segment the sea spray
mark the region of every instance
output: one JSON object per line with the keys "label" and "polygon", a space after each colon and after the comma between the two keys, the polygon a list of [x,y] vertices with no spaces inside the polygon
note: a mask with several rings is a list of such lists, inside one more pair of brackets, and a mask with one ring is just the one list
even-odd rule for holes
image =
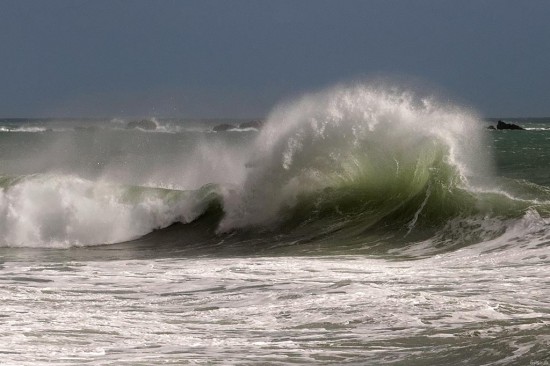
{"label": "sea spray", "polygon": [[305,96],[299,100],[276,108],[256,140],[244,183],[240,189],[225,199],[226,216],[219,226],[221,232],[241,227],[269,225],[281,221],[281,209],[295,206],[301,197],[328,189],[355,188],[358,200],[364,197],[363,205],[378,200],[393,201],[395,206],[424,193],[431,180],[437,180],[438,188],[451,192],[458,187],[467,188],[473,178],[490,175],[492,170],[484,142],[484,132],[480,126],[478,117],[465,109],[439,102],[432,98],[422,98],[409,91],[397,88],[359,84],[354,86],[332,88],[322,92]]}
{"label": "sea spray", "polygon": [[115,185],[104,182],[94,182],[72,176],[58,175],[37,175],[12,179],[0,179],[3,184],[0,190],[0,246],[61,247],[114,243],[134,239],[150,232],[154,229],[163,228],[177,221],[191,222],[206,209],[210,201],[216,197],[216,187],[207,186],[200,190],[189,192],[150,188]]}

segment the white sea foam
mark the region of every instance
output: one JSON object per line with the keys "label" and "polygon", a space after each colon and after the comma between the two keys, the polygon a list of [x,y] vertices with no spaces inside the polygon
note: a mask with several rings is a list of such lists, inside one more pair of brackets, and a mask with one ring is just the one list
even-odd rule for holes
{"label": "white sea foam", "polygon": [[528,364],[532,359],[541,360],[548,355],[549,293],[550,262],[534,255],[546,256],[548,251],[538,249],[529,260],[520,250],[503,253],[460,255],[456,252],[415,261],[389,261],[364,257],[339,256],[335,257],[176,258],[118,261],[7,262],[0,266],[0,292],[3,328],[0,332],[2,361],[8,364],[48,364],[62,360],[68,364],[94,363],[100,365],[209,363],[218,364],[265,363],[334,364],[409,364],[421,361],[426,364]]}
{"label": "white sea foam", "polygon": [[62,247],[114,243],[133,239],[150,232],[154,229],[167,226],[177,221],[190,222],[205,209],[207,203],[191,193],[173,193],[154,189],[142,191],[132,196],[131,188],[100,182],[94,182],[71,176],[47,175],[26,178],[10,186],[0,189],[0,246]]}

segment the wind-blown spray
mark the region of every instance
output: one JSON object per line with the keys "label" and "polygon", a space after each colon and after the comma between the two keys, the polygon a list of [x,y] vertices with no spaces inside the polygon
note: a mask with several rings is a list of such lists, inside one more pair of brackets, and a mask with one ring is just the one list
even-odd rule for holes
{"label": "wind-blown spray", "polygon": [[471,184],[470,178],[490,174],[490,162],[485,150],[484,135],[480,128],[477,116],[466,110],[440,103],[432,98],[419,98],[412,92],[380,86],[358,85],[350,87],[336,87],[323,92],[306,96],[296,102],[281,106],[272,113],[256,141],[243,187],[225,200],[226,216],[219,228],[223,231],[233,228],[273,223],[280,219],[279,213],[282,208],[294,206],[299,197],[329,188],[338,189],[353,187],[358,194],[357,200],[375,201],[381,200],[401,202],[422,192],[429,192],[428,186],[439,179],[440,188],[451,190],[457,187],[466,187]]}

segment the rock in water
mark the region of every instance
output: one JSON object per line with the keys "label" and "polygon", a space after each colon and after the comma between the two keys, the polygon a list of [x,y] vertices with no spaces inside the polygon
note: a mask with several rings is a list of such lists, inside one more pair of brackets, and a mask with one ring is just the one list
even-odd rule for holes
{"label": "rock in water", "polygon": [[212,130],[216,132],[228,131],[228,130],[236,128],[234,127],[236,126],[229,124],[222,124],[215,126]]}
{"label": "rock in water", "polygon": [[497,124],[497,125],[496,129],[501,130],[523,130],[525,129],[517,125],[513,124],[506,123],[500,120],[499,120]]}

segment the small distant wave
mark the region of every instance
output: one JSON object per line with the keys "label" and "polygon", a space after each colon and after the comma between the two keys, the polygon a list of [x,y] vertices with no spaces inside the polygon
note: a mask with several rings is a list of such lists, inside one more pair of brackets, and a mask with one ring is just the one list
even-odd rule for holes
{"label": "small distant wave", "polygon": [[183,124],[178,124],[159,120],[155,118],[126,121],[117,119],[112,120],[110,127],[117,130],[136,131],[147,133],[160,133],[173,134],[195,132],[201,132],[199,133],[209,132],[209,129],[205,127],[200,127],[194,126],[190,127]]}
{"label": "small distant wave", "polygon": [[550,131],[550,127],[526,127],[523,129],[530,131]]}
{"label": "small distant wave", "polygon": [[24,126],[12,127],[0,126],[0,132],[5,132],[26,133],[34,133],[50,131],[52,130],[50,128],[35,126],[28,126],[30,127]]}
{"label": "small distant wave", "polygon": [[226,131],[228,132],[258,132],[259,130],[259,129],[251,127],[247,128],[233,128]]}
{"label": "small distant wave", "polygon": [[[75,121],[55,120],[47,121],[42,123],[33,121],[33,125],[10,124],[4,125],[0,125],[0,133],[32,133],[55,132],[73,132],[84,133],[100,131],[134,132],[147,133],[177,134],[190,133],[208,133],[213,132],[212,128],[208,122],[195,121],[190,124],[186,121],[180,121],[160,120],[155,118],[138,120],[115,119],[108,120],[73,120]],[[236,126],[228,130],[231,132],[256,132],[260,129],[253,127],[248,127],[242,128]]]}

